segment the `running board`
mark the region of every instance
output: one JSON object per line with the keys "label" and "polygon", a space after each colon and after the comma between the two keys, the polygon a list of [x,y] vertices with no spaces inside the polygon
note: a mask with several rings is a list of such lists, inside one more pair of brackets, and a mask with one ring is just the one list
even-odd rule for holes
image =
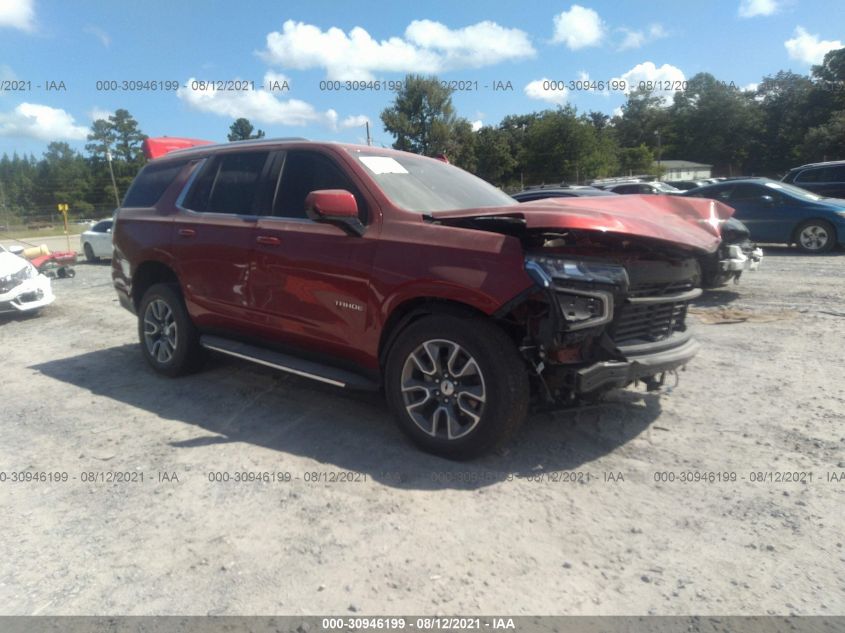
{"label": "running board", "polygon": [[272,368],[339,387],[359,390],[374,391],[378,389],[377,383],[355,373],[325,365],[267,349],[232,340],[210,335],[202,335],[199,342],[204,348]]}

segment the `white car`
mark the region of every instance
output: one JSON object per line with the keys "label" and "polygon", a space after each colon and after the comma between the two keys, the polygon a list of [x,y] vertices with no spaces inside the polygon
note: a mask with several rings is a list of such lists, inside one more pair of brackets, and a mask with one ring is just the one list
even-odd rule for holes
{"label": "white car", "polygon": [[106,219],[95,223],[91,228],[80,235],[80,246],[88,262],[95,262],[102,258],[111,259],[113,249],[112,238],[112,231],[113,219]]}
{"label": "white car", "polygon": [[13,313],[37,311],[53,302],[55,298],[52,291],[50,279],[39,273],[31,263],[25,259],[12,253],[0,246],[0,313]]}

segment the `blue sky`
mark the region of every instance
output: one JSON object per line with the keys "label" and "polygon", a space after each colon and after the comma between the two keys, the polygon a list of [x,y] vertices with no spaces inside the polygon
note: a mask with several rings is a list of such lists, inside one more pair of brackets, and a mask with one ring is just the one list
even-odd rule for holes
{"label": "blue sky", "polygon": [[[378,114],[393,100],[390,91],[321,91],[321,80],[398,80],[407,72],[434,72],[443,80],[466,81],[473,90],[457,92],[453,99],[458,113],[479,125],[495,125],[506,114],[533,112],[568,102],[583,110],[613,111],[625,101],[622,91],[543,91],[543,80],[569,81],[614,79],[680,81],[704,70],[742,88],[782,69],[803,73],[829,49],[841,47],[845,37],[845,4],[840,0],[754,0],[617,2],[592,0],[574,2],[496,1],[345,2],[213,1],[114,1],[0,0],[0,81],[32,82],[24,91],[0,91],[0,153],[16,151],[41,155],[50,140],[65,140],[81,150],[93,118],[121,108],[129,109],[149,136],[185,136],[223,141],[235,116],[245,116],[270,136],[302,136],[362,143],[367,118],[376,144],[393,142],[381,125]],[[177,92],[97,91],[97,80],[174,80],[184,87]],[[252,80],[259,90],[238,92],[190,90],[190,80]],[[269,92],[259,87],[267,80],[286,81],[289,90]],[[63,82],[67,90],[47,91],[49,81]],[[493,91],[494,82],[510,83],[512,90]]]}

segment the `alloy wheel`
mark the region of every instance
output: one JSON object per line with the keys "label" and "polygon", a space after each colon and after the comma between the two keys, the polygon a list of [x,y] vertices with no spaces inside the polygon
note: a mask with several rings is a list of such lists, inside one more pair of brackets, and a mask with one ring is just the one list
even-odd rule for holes
{"label": "alloy wheel", "polygon": [[406,411],[415,424],[428,435],[454,441],[465,436],[473,430],[481,420],[486,402],[486,390],[484,377],[478,362],[466,349],[451,340],[433,339],[424,342],[408,355],[404,364],[401,377],[401,391]]}
{"label": "alloy wheel", "polygon": [[161,364],[166,364],[172,359],[177,345],[177,326],[173,311],[169,305],[161,299],[154,299],[148,303],[144,315],[144,339],[147,350],[151,357]]}

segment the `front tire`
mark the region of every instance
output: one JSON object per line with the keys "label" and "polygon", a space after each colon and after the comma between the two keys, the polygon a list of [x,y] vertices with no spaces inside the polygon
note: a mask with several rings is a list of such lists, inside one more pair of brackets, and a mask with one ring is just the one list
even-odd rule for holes
{"label": "front tire", "polygon": [[805,253],[817,254],[829,252],[835,246],[837,238],[835,228],[828,222],[821,220],[810,220],[801,224],[796,231],[796,242],[800,250]]}
{"label": "front tire", "polygon": [[95,255],[91,244],[86,242],[83,249],[86,259],[89,263],[94,263],[99,261],[99,258]]}
{"label": "front tire", "polygon": [[199,345],[199,335],[188,314],[179,287],[174,284],[157,284],[150,287],[144,294],[139,307],[138,333],[143,355],[152,368],[157,372],[170,377],[174,377],[190,373],[199,369],[205,356],[203,348]]}
{"label": "front tire", "polygon": [[518,428],[527,416],[529,393],[528,377],[525,366],[514,343],[493,323],[481,319],[434,315],[425,317],[409,325],[398,337],[390,352],[386,366],[385,385],[386,395],[400,428],[423,450],[452,459],[471,459],[502,445]]}

